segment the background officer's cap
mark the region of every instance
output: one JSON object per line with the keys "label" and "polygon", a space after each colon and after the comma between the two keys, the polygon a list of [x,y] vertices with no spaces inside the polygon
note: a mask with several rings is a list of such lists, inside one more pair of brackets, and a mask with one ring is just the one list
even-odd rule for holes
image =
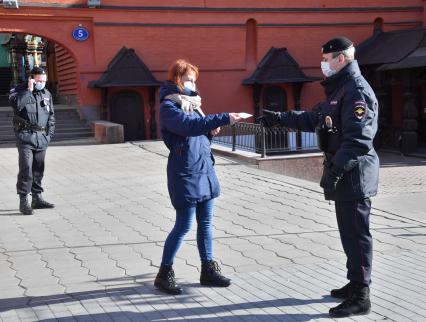
{"label": "background officer's cap", "polygon": [[30,74],[33,75],[46,75],[46,73],[44,69],[40,67],[35,67],[31,70]]}
{"label": "background officer's cap", "polygon": [[345,37],[338,37],[329,41],[322,46],[322,53],[324,54],[342,51],[347,49],[354,45],[352,41]]}

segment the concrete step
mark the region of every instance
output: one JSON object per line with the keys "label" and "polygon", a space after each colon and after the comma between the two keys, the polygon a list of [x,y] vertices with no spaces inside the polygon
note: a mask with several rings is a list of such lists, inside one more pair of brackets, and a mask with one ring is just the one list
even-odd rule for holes
{"label": "concrete step", "polygon": [[59,129],[55,129],[55,135],[58,134],[64,134],[81,133],[88,133],[92,134],[93,132],[88,128],[83,128],[67,129],[63,129],[57,128]]}
{"label": "concrete step", "polygon": [[[65,122],[63,123],[78,122],[83,122],[83,123],[85,122],[78,117],[74,115],[67,116],[59,115],[55,114],[55,119],[58,123]],[[0,116],[0,123],[10,122],[11,121],[13,117],[13,113],[9,114],[11,115],[5,116]]]}
{"label": "concrete step", "polygon": [[95,139],[93,136],[91,137],[83,138],[85,137],[80,138],[64,139],[60,141],[57,141],[55,140],[50,143],[50,146],[61,146],[66,145],[64,146],[81,145],[92,145],[99,144]]}
{"label": "concrete step", "polygon": [[[68,117],[64,117],[60,115],[55,115],[55,118],[56,122],[61,123],[61,122],[65,123],[76,122],[81,123],[85,123],[83,119],[82,121],[79,117],[74,116]],[[11,116],[4,117],[0,117],[0,123],[8,122],[12,120],[13,116],[13,114],[9,115]]]}
{"label": "concrete step", "polygon": [[13,133],[15,132],[11,129],[4,129],[0,128],[0,137],[4,135],[14,134]]}
{"label": "concrete step", "polygon": [[13,111],[7,111],[9,112],[3,111],[5,112],[1,112],[0,115],[0,120],[4,120],[11,119],[13,116]]}
{"label": "concrete step", "polygon": [[[65,135],[71,135],[74,133],[86,133],[89,135],[93,135],[93,133],[90,129],[84,128],[75,128],[73,129],[59,129],[55,130],[55,135],[60,135],[58,134]],[[0,127],[0,137],[6,136],[9,135],[14,135],[14,131],[11,129],[1,129]]]}
{"label": "concrete step", "polygon": [[[56,133],[53,139],[53,141],[72,140],[72,139],[81,138],[93,138],[93,133],[84,131],[78,131],[80,132],[64,133]],[[0,142],[15,142],[16,139],[14,134],[12,133],[13,134],[1,135],[0,136]]]}
{"label": "concrete step", "polygon": [[[78,126],[89,127],[84,121],[80,120],[55,120],[56,127],[57,126],[65,127],[74,126]],[[0,127],[3,126],[10,126],[12,123],[12,118],[10,118],[8,119],[0,120]]]}
{"label": "concrete step", "polygon": [[[87,137],[89,138],[81,137],[83,138],[62,139],[64,140],[50,142],[49,146],[64,146],[83,145],[93,145],[100,144],[92,137]],[[0,148],[4,148],[15,147],[17,143],[13,140],[14,141],[1,141],[0,139]]]}
{"label": "concrete step", "polygon": [[[83,129],[91,131],[91,128],[88,126],[84,124],[76,123],[78,124],[72,124],[66,125],[56,124],[55,129],[55,131],[62,131],[81,130]],[[7,123],[9,124],[5,124],[1,125],[0,123],[0,132],[7,131],[13,131],[13,127],[12,123]]]}
{"label": "concrete step", "polygon": [[[64,105],[57,105],[55,108],[55,117],[56,119],[55,140],[65,140],[84,137],[93,137],[93,133],[88,125],[83,121],[80,118],[76,107]],[[15,141],[12,124],[13,111],[11,107],[0,107],[0,141]]]}
{"label": "concrete step", "polygon": [[[76,122],[64,123],[60,122],[58,123],[54,123],[56,124],[56,128],[91,128],[83,122]],[[0,129],[5,128],[13,128],[12,121],[9,122],[3,122],[5,123],[0,122]]]}
{"label": "concrete step", "polygon": [[[63,111],[78,111],[78,107],[66,105],[58,104],[60,105],[54,105],[54,110],[59,113]],[[5,106],[0,106],[0,113],[6,111],[11,111],[12,109],[12,107],[8,105],[3,105]]]}
{"label": "concrete step", "polygon": [[[70,128],[71,127],[66,128],[62,127],[56,127],[55,129],[55,133],[64,133],[81,132],[83,131],[92,133],[91,129],[89,127],[83,126],[78,126],[80,127],[76,127]],[[7,126],[9,127],[0,127],[0,135],[3,133],[13,133],[13,127],[11,126]]]}
{"label": "concrete step", "polygon": [[55,134],[53,141],[67,140],[77,138],[86,138],[93,137],[93,134],[91,133],[75,132],[70,135],[64,134]]}

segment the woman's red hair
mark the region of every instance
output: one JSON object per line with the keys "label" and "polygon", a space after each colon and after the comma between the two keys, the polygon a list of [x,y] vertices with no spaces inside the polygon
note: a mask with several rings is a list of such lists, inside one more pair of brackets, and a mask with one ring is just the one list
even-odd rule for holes
{"label": "woman's red hair", "polygon": [[197,79],[199,75],[199,68],[194,65],[183,59],[177,59],[171,66],[169,70],[169,80],[174,83],[182,90],[184,89],[184,86],[182,81],[182,77],[188,73],[190,71],[194,72],[194,73]]}

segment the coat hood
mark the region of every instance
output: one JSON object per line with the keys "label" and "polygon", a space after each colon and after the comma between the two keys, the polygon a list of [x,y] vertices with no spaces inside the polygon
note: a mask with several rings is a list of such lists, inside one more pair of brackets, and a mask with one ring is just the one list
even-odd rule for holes
{"label": "coat hood", "polygon": [[160,102],[162,102],[166,96],[173,94],[181,93],[181,92],[178,86],[172,82],[170,81],[166,81],[161,85],[160,90]]}

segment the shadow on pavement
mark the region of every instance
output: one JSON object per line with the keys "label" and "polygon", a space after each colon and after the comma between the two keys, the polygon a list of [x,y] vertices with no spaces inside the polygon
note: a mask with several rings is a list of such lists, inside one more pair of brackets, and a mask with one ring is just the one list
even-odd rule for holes
{"label": "shadow on pavement", "polygon": [[0,216],[23,216],[23,214],[19,212],[19,209],[0,209]]}
{"label": "shadow on pavement", "polygon": [[[293,311],[299,306],[322,303],[335,303],[335,299],[327,295],[316,299],[309,299],[287,298],[255,301],[221,305],[209,300],[206,307],[199,303],[207,302],[201,292],[191,292],[191,284],[182,284],[185,288],[186,294],[178,296],[171,296],[160,292],[151,284],[145,284],[140,286],[110,288],[106,290],[97,290],[36,297],[21,297],[0,299],[0,312],[16,309],[33,308],[48,306],[52,308],[55,304],[78,305],[85,306],[85,301],[92,302],[98,300],[101,305],[110,302],[121,308],[121,312],[90,313],[73,316],[75,319],[89,321],[109,320],[119,321],[131,319],[133,321],[162,321],[168,319],[180,318],[184,317],[196,321],[241,321],[246,317],[250,319],[254,317],[266,321],[268,315],[265,310],[265,314],[241,314],[239,310],[264,309],[282,307],[285,312],[285,307],[291,307]],[[276,314],[272,315],[276,320],[285,321],[306,321],[329,317],[324,306],[324,313],[308,314]],[[62,317],[39,320],[43,321],[70,321],[72,316],[64,316],[67,312],[61,312]],[[217,314],[223,317],[206,317],[202,318],[199,316]],[[173,304],[186,304],[185,307],[177,307]],[[126,306],[132,305],[131,311],[126,311]],[[140,312],[135,312],[136,307],[141,307]],[[155,310],[156,306],[162,306],[161,310]],[[134,278],[147,278],[142,275]],[[171,305],[164,308],[164,304]]]}
{"label": "shadow on pavement", "polygon": [[142,285],[139,287],[135,286],[127,287],[116,287],[118,288],[109,287],[108,290],[100,290],[86,291],[70,293],[66,293],[44,296],[35,297],[27,296],[11,298],[6,298],[0,299],[0,313],[11,309],[16,309],[49,305],[53,305],[57,303],[68,303],[104,298],[110,298],[115,301],[132,295],[143,294],[143,299],[146,299],[146,294],[157,295],[157,296],[162,294],[153,287],[150,287]]}
{"label": "shadow on pavement", "polygon": [[[235,314],[218,317],[202,317],[198,318],[185,315],[183,317],[190,319],[191,322],[197,322],[206,321],[213,322],[217,321],[236,322],[240,322],[245,321],[245,317],[249,321],[299,321],[301,322],[324,318],[328,318],[330,316],[324,313],[312,314],[286,314],[281,314],[265,315],[259,314]],[[101,314],[87,315],[77,315],[78,321],[130,321],[169,321],[169,312],[165,312],[163,317],[159,312],[157,317],[152,317],[152,313],[143,313],[127,312],[117,312]],[[38,320],[41,322],[49,322],[53,321],[64,322],[69,322],[70,318],[63,318]]]}
{"label": "shadow on pavement", "polygon": [[404,234],[400,234],[394,235],[397,237],[422,237],[426,236],[426,234],[418,233],[408,233]]}

